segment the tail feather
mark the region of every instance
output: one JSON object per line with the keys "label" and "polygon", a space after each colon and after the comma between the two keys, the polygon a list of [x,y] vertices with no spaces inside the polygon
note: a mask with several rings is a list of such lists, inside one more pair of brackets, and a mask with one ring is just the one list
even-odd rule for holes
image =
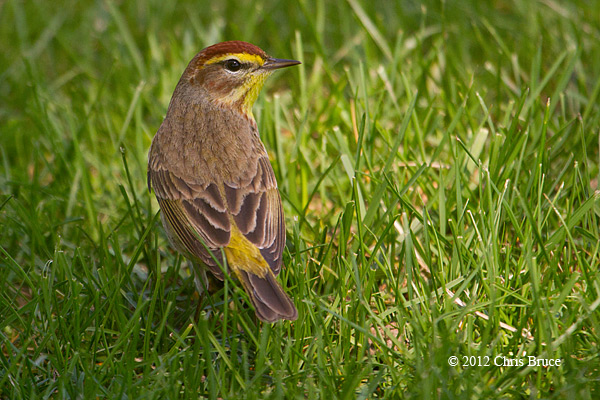
{"label": "tail feather", "polygon": [[296,320],[298,316],[297,310],[292,301],[276,280],[274,274],[270,270],[262,277],[240,269],[239,268],[236,272],[255,309],[257,315],[262,321],[271,323],[281,319]]}

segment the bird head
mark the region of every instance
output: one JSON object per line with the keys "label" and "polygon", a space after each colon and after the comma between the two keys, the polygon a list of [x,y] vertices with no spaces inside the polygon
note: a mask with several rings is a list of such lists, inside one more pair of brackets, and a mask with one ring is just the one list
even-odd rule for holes
{"label": "bird head", "polygon": [[192,90],[196,89],[208,100],[218,105],[236,108],[247,116],[252,116],[251,109],[261,90],[267,77],[277,69],[300,64],[300,62],[295,60],[279,59],[271,57],[258,47],[249,43],[238,41],[228,41],[213,45],[204,49],[193,58],[186,69],[182,78],[190,83]]}

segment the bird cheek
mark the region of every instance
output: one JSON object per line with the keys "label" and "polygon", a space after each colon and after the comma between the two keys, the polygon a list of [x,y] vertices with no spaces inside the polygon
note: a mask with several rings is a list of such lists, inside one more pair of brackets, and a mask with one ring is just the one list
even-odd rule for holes
{"label": "bird cheek", "polygon": [[219,79],[213,79],[209,81],[205,81],[210,92],[214,94],[219,98],[224,99],[235,97],[237,96],[238,89],[242,86],[242,82],[229,76],[226,80],[221,76]]}
{"label": "bird cheek", "polygon": [[206,85],[210,93],[214,94],[215,95],[219,98],[227,97],[229,93],[230,85],[220,80],[211,80],[206,82]]}

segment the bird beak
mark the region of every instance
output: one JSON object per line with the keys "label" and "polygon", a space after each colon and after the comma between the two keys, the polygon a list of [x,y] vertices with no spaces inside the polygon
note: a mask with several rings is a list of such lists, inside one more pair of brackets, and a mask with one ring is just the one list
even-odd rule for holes
{"label": "bird beak", "polygon": [[262,66],[263,69],[272,70],[291,66],[301,64],[301,62],[300,61],[284,59],[268,58]]}

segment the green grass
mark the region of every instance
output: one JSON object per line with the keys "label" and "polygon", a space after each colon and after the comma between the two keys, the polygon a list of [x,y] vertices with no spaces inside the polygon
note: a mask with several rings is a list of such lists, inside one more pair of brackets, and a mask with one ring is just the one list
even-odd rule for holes
{"label": "green grass", "polygon": [[[206,4],[152,0],[146,2],[7,0],[0,7],[0,399],[40,398],[363,398],[540,398],[591,399],[600,397],[600,195],[598,189],[600,155],[600,18],[593,1],[552,1],[368,2],[360,0]],[[172,91],[188,61],[203,47],[228,38],[254,42],[276,57],[301,59],[303,65],[275,74],[253,108],[264,142],[270,153],[284,201],[288,238],[281,280],[299,308],[299,320],[268,325],[258,322],[242,291],[230,282],[204,302],[196,319],[198,301],[185,261],[170,249],[159,221],[155,197],[146,190],[146,151],[165,113]],[[527,356],[561,360],[560,367],[496,366],[494,360],[528,361]],[[468,360],[480,361],[488,366],[466,366]],[[450,356],[458,356],[459,366],[448,365]]]}

